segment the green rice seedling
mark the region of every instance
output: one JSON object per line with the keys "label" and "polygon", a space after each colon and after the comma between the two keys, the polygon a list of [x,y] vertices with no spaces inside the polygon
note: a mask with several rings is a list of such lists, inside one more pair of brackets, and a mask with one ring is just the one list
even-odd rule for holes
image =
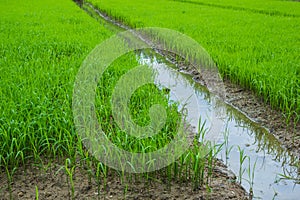
{"label": "green rice seedling", "polygon": [[64,166],[66,174],[68,175],[69,179],[66,181],[70,183],[71,191],[71,198],[74,199],[75,199],[75,190],[73,177],[75,170],[76,165],[72,163],[70,159],[68,157],[65,161],[65,166]]}
{"label": "green rice seedling", "polygon": [[172,178],[173,176],[172,177],[172,172],[173,168],[172,170],[173,165],[172,167],[173,164],[172,164],[168,166],[167,169],[167,187],[168,191],[171,191]]}
{"label": "green rice seedling", "polygon": [[208,130],[206,127],[205,129],[206,121],[202,122],[201,116],[200,118],[199,116],[198,127],[198,133],[196,134],[196,138],[197,142],[204,143],[205,143],[204,137],[205,139],[205,134],[206,134]]}
{"label": "green rice seedling", "polygon": [[239,167],[239,175],[238,179],[240,184],[242,183],[243,175],[245,171],[245,168],[243,168],[243,164],[245,160],[247,157],[248,156],[244,154],[244,149],[241,149],[240,145],[239,147],[238,145],[239,157],[239,162],[240,160]]}
{"label": "green rice seedling", "polygon": [[247,182],[248,182],[250,186],[249,193],[249,198],[252,199],[254,194],[253,193],[254,178],[256,166],[257,161],[257,157],[253,165],[253,167],[251,167],[250,157],[248,157],[248,166],[247,170],[248,178]]}
{"label": "green rice seedling", "polygon": [[91,168],[88,168],[87,171],[88,179],[88,183],[91,184],[92,183],[92,179],[95,173]]}
{"label": "green rice seedling", "polygon": [[37,186],[35,186],[35,199],[38,200],[39,198],[39,191]]}
{"label": "green rice seedling", "polygon": [[234,146],[230,146],[229,148],[229,144],[228,141],[229,133],[228,128],[226,128],[223,135],[224,139],[225,156],[225,163],[227,166],[228,162],[228,161],[230,153],[232,150]]}
{"label": "green rice seedling", "polygon": [[128,189],[128,185],[129,184],[125,183],[124,192],[123,190],[124,195],[124,199],[126,199],[126,197]]}
{"label": "green rice seedling", "polygon": [[198,153],[199,154],[196,154],[194,158],[193,169],[193,173],[194,175],[193,180],[194,190],[195,190],[200,186],[202,185],[204,180],[205,162],[204,156],[200,150]]}
{"label": "green rice seedling", "polygon": [[177,176],[179,179],[179,171],[178,167],[179,169],[178,161],[175,161],[173,164],[173,168],[174,174],[173,178],[174,176],[177,180]]}
{"label": "green rice seedling", "polygon": [[207,159],[208,167],[207,165],[208,170],[207,168],[208,172],[207,172],[208,174],[206,180],[206,184],[209,185],[211,181],[211,178],[213,169],[212,164],[213,166],[213,150],[211,149],[208,154]]}
{"label": "green rice seedling", "polygon": [[95,179],[97,184],[97,192],[98,198],[101,194],[101,186],[102,180],[101,182],[102,178],[101,173],[102,163],[98,162],[96,169],[96,174],[94,175],[96,175]]}
{"label": "green rice seedling", "polygon": [[217,155],[221,150],[223,148],[224,142],[223,144],[219,144],[215,145],[209,144],[209,145],[213,146],[209,148],[209,153],[207,154],[208,156],[206,157],[208,165],[207,163],[207,184],[210,184],[211,182],[212,176],[213,174],[213,170],[215,165],[215,160]]}
{"label": "green rice seedling", "polygon": [[187,153],[181,156],[181,161],[182,175],[182,179],[180,180],[184,181],[182,180],[187,180],[188,178],[189,176],[190,178],[190,172],[189,170],[191,161],[189,160],[191,160],[191,156],[192,152],[191,151],[187,151]]}
{"label": "green rice seedling", "polygon": [[0,161],[1,165],[3,162],[4,169],[5,167],[5,171],[7,178],[7,187],[9,191],[10,199],[14,198],[12,196],[12,189],[11,185],[13,180],[13,175],[17,168],[15,167],[12,169],[10,169],[10,165],[9,167],[7,160],[6,162],[4,158],[1,154],[0,156],[0,159],[1,163]]}
{"label": "green rice seedling", "polygon": [[103,190],[106,191],[107,187],[107,180],[108,170],[107,166],[103,165],[102,163],[98,162],[97,167],[96,176],[98,187],[97,186],[98,190],[98,195],[100,198],[100,190],[101,192],[100,187],[102,183],[103,186]]}
{"label": "green rice seedling", "polygon": [[183,166],[184,162],[184,156],[181,156],[179,160],[179,164],[178,175],[178,179],[180,182],[181,184],[183,182],[184,178],[183,170],[184,168],[184,164]]}

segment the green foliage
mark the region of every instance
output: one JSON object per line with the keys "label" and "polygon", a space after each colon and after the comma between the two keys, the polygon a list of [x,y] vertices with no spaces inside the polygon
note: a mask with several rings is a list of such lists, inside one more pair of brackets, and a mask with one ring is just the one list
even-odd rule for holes
{"label": "green foliage", "polygon": [[115,61],[102,76],[99,82],[96,95],[97,117],[102,126],[103,129],[106,130],[111,141],[119,147],[131,152],[149,152],[154,151],[163,147],[173,139],[177,132],[177,127],[181,118],[177,110],[177,105],[175,104],[169,105],[167,96],[153,84],[147,84],[137,89],[131,97],[130,103],[127,105],[130,110],[133,122],[140,126],[148,126],[150,121],[149,113],[150,107],[155,104],[163,105],[168,115],[166,123],[160,132],[154,136],[143,139],[138,139],[135,137],[128,134],[120,129],[114,120],[112,112],[111,101],[114,88],[118,80],[129,70],[138,65],[138,62],[134,59],[135,55],[132,53],[123,56]]}
{"label": "green foliage", "polygon": [[181,2],[201,5],[221,8],[225,9],[229,9],[237,11],[242,11],[255,13],[267,15],[281,16],[296,17],[300,17],[300,7],[294,3],[297,3],[295,2],[285,2],[278,0],[254,0],[250,1],[246,0],[211,0],[208,2],[204,0],[172,0]]}
{"label": "green foliage", "polygon": [[[115,172],[92,157],[84,148],[81,139],[77,136],[72,117],[72,96],[74,80],[82,61],[95,46],[113,34],[89,16],[71,1],[60,1],[48,0],[42,1],[34,0],[29,2],[15,0],[10,2],[2,1],[0,5],[1,14],[0,29],[1,44],[0,49],[0,163],[0,170],[4,169],[8,177],[9,190],[16,168],[30,161],[43,164],[57,158],[64,158],[65,164],[62,168],[68,176],[72,198],[74,198],[74,185],[73,180],[76,167],[81,164],[88,167],[89,176],[94,175],[98,184],[102,184],[106,187],[108,173],[116,173],[124,178],[124,173]],[[169,104],[167,95],[152,84],[146,85],[138,89],[131,99],[130,107],[132,116],[135,122],[141,125],[149,123],[148,111],[151,106],[156,103],[162,104],[167,110],[167,123],[158,136],[139,140],[126,136],[116,125],[111,116],[111,110],[110,99],[113,88],[118,79],[132,67],[137,65],[135,54],[131,53],[116,60],[99,81],[96,99],[98,119],[111,140],[119,147],[135,152],[143,152],[152,151],[166,145],[176,133],[176,126],[181,117],[178,113],[176,103]],[[191,173],[194,177],[195,187],[203,183],[205,164],[206,165],[202,150],[197,142],[180,160],[157,173],[163,174],[167,172],[170,180],[174,174],[175,178],[188,180]],[[38,190],[36,186],[36,198],[38,198]],[[148,173],[142,176],[149,177]],[[97,192],[100,194],[100,185]]]}
{"label": "green foliage", "polygon": [[273,107],[281,110],[285,115],[288,122],[291,116],[295,116],[300,113],[300,90],[300,59],[299,55],[300,37],[297,30],[300,30],[300,5],[298,2],[286,1],[278,1],[270,0],[266,1],[258,0],[253,1],[217,0],[210,1],[196,0],[158,0],[154,1],[146,0],[126,0],[122,1],[118,0],[89,0],[102,11],[132,27],[163,27],[177,30],[191,37],[200,43],[210,54],[216,62],[223,77],[229,78],[232,82],[237,83],[244,87],[252,90],[266,102]]}
{"label": "green foliage", "polygon": [[33,1],[29,3],[25,1],[12,1],[0,4],[1,15],[0,28],[1,26],[0,36],[1,40],[0,59],[0,153],[6,161],[7,166],[17,166],[30,158],[39,160],[41,156],[53,157],[67,153],[74,155],[76,151],[75,146],[78,139],[75,133],[73,122],[71,105],[74,80],[81,63],[87,54],[97,44],[112,34],[99,25],[70,1],[63,1],[59,3],[53,0],[46,1]]}

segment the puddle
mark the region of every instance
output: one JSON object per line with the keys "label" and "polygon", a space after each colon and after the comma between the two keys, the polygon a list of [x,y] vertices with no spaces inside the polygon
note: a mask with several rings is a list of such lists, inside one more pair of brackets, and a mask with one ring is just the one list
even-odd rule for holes
{"label": "puddle", "polygon": [[[179,110],[185,106],[187,113],[187,119],[197,130],[199,119],[206,122],[206,128],[209,129],[213,123],[216,130],[209,130],[213,132],[207,134],[209,140],[213,139],[219,144],[225,143],[218,157],[239,177],[240,167],[240,151],[238,145],[244,152],[244,156],[247,156],[242,167],[242,181],[241,185],[248,191],[250,190],[250,185],[252,177],[252,172],[254,169],[253,191],[254,195],[253,199],[298,199],[300,194],[300,185],[289,179],[279,179],[284,177],[279,174],[284,174],[294,178],[300,177],[300,169],[295,166],[300,161],[293,157],[286,149],[282,147],[275,137],[265,129],[249,119],[239,111],[215,98],[211,97],[206,89],[196,82],[188,75],[183,74],[177,71],[175,66],[171,64],[158,54],[146,52],[142,52],[136,56],[140,64],[145,64],[151,67],[155,73],[155,83],[160,87],[165,87],[170,89],[170,99],[176,101],[180,102]],[[225,154],[230,150],[229,157]],[[212,134],[218,131],[222,134]]]}

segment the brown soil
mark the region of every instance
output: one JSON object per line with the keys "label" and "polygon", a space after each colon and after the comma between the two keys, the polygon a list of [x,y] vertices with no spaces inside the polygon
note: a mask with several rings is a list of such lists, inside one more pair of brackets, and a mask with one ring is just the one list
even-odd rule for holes
{"label": "brown soil", "polygon": [[[226,166],[218,161],[213,173],[213,177],[208,187],[203,187],[193,190],[193,186],[190,181],[183,182],[179,183],[171,180],[169,185],[167,180],[161,177],[155,177],[155,179],[147,181],[143,178],[134,178],[130,182],[126,181],[121,184],[120,176],[115,172],[107,177],[106,189],[102,183],[98,194],[98,185],[95,178],[90,178],[86,169],[79,167],[75,168],[74,179],[74,199],[162,199],[187,199],[191,200],[198,199],[236,199],[238,200],[247,199],[245,190],[235,181],[236,177],[233,173],[227,170]],[[66,174],[63,166],[53,165],[46,170],[31,165],[17,170],[14,176],[13,182],[11,183],[12,199],[36,199],[36,186],[38,190],[39,199],[72,199],[72,196],[69,178]],[[5,172],[0,174],[0,200],[10,199],[10,194],[7,185],[7,180]]]}
{"label": "brown soil", "polygon": [[263,126],[267,128],[269,132],[276,136],[276,137],[286,148],[292,152],[298,157],[300,154],[300,123],[294,124],[293,119],[287,124],[283,114],[279,111],[273,109],[265,103],[254,94],[250,91],[242,88],[229,82],[230,81],[225,81],[226,91],[227,91],[226,100],[231,104],[236,107],[243,112],[253,120],[259,123]]}

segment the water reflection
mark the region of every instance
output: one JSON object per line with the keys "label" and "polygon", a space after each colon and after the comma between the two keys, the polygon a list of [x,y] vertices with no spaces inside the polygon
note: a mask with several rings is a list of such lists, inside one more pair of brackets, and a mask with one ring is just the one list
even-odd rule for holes
{"label": "water reflection", "polygon": [[[196,98],[190,98],[188,102],[181,102],[181,108],[186,105],[188,112],[188,119],[191,125],[197,130],[199,119],[206,120],[206,129],[215,128],[212,132],[220,131],[219,134],[207,139],[212,139],[222,143],[226,142],[227,148],[223,148],[218,157],[228,164],[229,168],[238,176],[240,167],[240,153],[237,146],[241,147],[249,158],[244,163],[242,169],[245,169],[242,179],[242,184],[245,189],[249,191],[250,187],[249,182],[249,175],[246,169],[254,170],[254,184],[253,188],[254,194],[254,199],[298,199],[300,192],[299,178],[300,170],[299,159],[290,154],[285,148],[281,146],[278,140],[264,128],[247,118],[243,113],[221,101],[217,98],[212,97],[206,89],[196,82],[189,76],[178,72],[175,66],[169,63],[162,57],[152,52],[143,51],[136,55],[140,64],[146,64],[154,70],[155,74],[155,83],[161,87],[171,87],[170,99],[174,101],[180,101],[181,96],[189,97],[195,95]],[[232,147],[229,156],[227,155],[229,147]],[[221,134],[228,135],[226,138]]]}

